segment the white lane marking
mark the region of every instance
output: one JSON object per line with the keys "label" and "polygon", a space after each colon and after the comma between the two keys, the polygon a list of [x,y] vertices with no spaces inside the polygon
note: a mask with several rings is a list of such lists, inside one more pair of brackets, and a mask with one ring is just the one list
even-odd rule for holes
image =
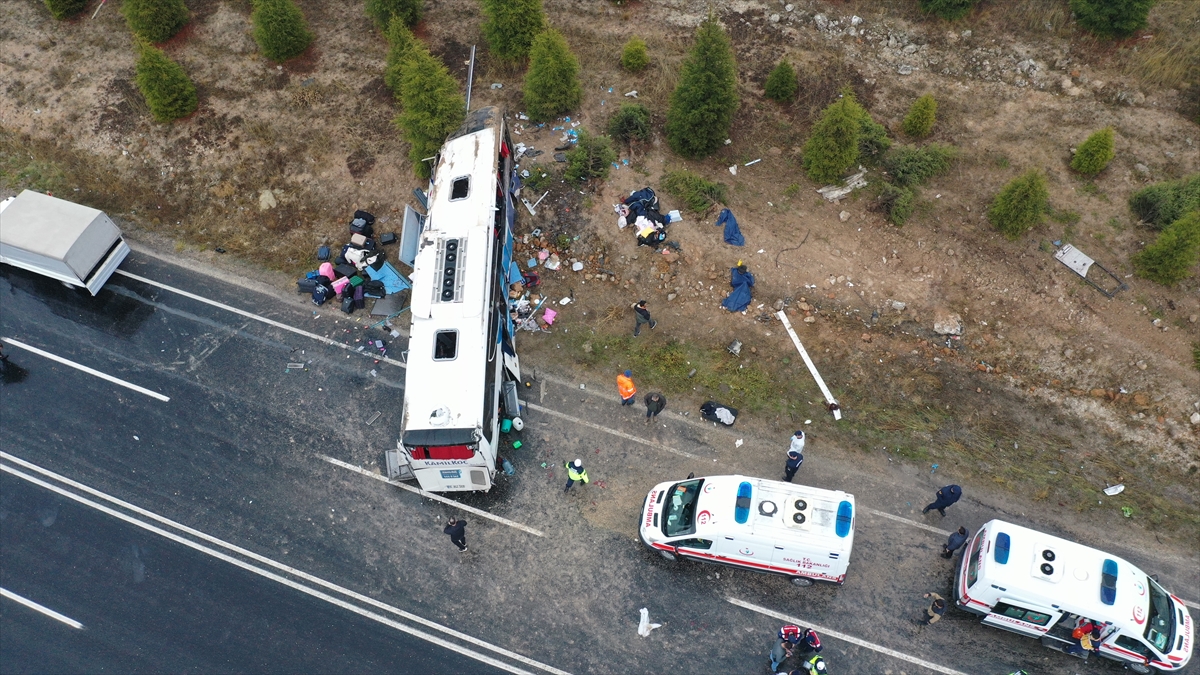
{"label": "white lane marking", "polygon": [[130,389],[164,402],[169,402],[170,398],[157,392],[142,387],[56,355],[13,339],[5,337],[0,339],[5,343],[31,352],[51,360],[73,368],[110,382]]}
{"label": "white lane marking", "polygon": [[384,476],[355,465],[328,456],[320,455],[321,459],[335,465],[414,493],[419,495],[451,506],[540,537],[546,536],[540,531],[522,524],[458,502],[405,484],[399,481],[393,481]]}
{"label": "white lane marking", "polygon": [[[446,634],[458,640],[470,643],[555,675],[571,675],[566,672],[461,632],[408,612],[248,550],[129,503],[0,450],[0,459],[7,460],[33,471],[180,531],[297,577],[426,627]],[[10,473],[20,473],[10,467],[0,464],[0,470]],[[73,500],[82,498],[67,493]],[[142,524],[138,526],[149,528],[154,526]],[[95,505],[101,509],[107,509],[101,505]]]}
{"label": "white lane marking", "polygon": [[788,623],[814,628],[821,636],[825,635],[911,663],[945,675],[968,675],[965,673],[939,665],[853,636],[826,628],[800,618],[787,615],[731,597],[727,597],[727,602]]}
{"label": "white lane marking", "polygon": [[84,629],[84,624],[17,594],[4,588],[0,587],[0,596],[7,598],[76,629]]}
{"label": "white lane marking", "polygon": [[660,443],[641,438],[627,433],[577,418],[533,403],[526,403],[527,408],[567,420],[573,423],[601,431],[635,442],[693,459],[700,459],[697,455],[673,448]]}
{"label": "white lane marking", "polygon": [[866,513],[888,519],[908,525],[919,528],[945,536],[949,536],[951,532],[929,525],[889,513],[863,507],[860,510]]}
{"label": "white lane marking", "polygon": [[[324,336],[319,335],[230,306],[123,270],[119,269],[115,273],[135,280],[239,315],[332,346],[338,347],[354,353],[361,353],[355,348]],[[381,357],[363,351],[362,353],[374,359],[394,365],[404,367],[402,362],[385,356]]]}

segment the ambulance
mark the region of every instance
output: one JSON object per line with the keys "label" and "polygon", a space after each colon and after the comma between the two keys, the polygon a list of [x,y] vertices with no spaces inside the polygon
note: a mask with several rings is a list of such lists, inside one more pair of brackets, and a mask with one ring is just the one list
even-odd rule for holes
{"label": "ambulance", "polygon": [[[983,616],[982,623],[1039,639],[1044,646],[1086,659],[1090,653],[1122,663],[1136,673],[1181,670],[1190,660],[1193,642],[1193,622],[1183,602],[1134,565],[1120,558],[1076,543],[999,520],[993,520],[985,524],[972,539],[957,569],[954,593],[958,608]],[[1086,652],[1072,635],[1076,627],[1088,623],[1098,627],[1100,635],[1093,645],[1094,652]]]}
{"label": "ambulance", "polygon": [[646,498],[638,531],[643,542],[669,560],[688,559],[785,576],[798,586],[810,586],[816,580],[840,584],[844,583],[853,542],[855,499],[848,493],[736,475],[689,478],[655,485]]}

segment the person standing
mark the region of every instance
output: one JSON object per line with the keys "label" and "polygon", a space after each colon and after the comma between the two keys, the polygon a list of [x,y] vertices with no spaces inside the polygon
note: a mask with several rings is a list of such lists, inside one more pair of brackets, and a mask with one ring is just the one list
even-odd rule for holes
{"label": "person standing", "polygon": [[945,613],[947,608],[946,601],[938,593],[925,593],[922,597],[931,599],[930,604],[926,611],[927,616],[923,622],[926,625],[930,625],[940,620]]}
{"label": "person standing", "polygon": [[633,336],[636,337],[640,334],[640,329],[643,324],[649,324],[651,331],[655,328],[657,324],[651,317],[646,305],[646,300],[640,300],[631,306],[635,313],[635,326]]}
{"label": "person standing", "polygon": [[458,548],[460,553],[467,551],[468,548],[465,539],[465,529],[467,521],[451,517],[443,531]]}
{"label": "person standing", "polygon": [[577,459],[572,462],[565,462],[563,467],[567,470],[568,478],[563,492],[567,492],[577,481],[582,484],[586,484],[590,482],[586,469],[584,469],[581,459]]}
{"label": "person standing", "polygon": [[781,627],[778,632],[777,639],[772,642],[772,648],[769,655],[772,673],[776,673],[779,669],[781,663],[787,658],[792,656],[794,647],[801,642],[804,634],[798,625],[789,624]]}
{"label": "person standing", "polygon": [[805,446],[806,437],[803,430],[796,430],[791,440],[790,449],[802,454],[804,450]]}
{"label": "person standing", "polygon": [[945,509],[955,503],[961,498],[962,490],[960,486],[956,485],[950,485],[942,488],[937,491],[935,501],[929,504],[922,510],[922,514],[925,514],[932,509],[936,509],[945,518]]}
{"label": "person standing", "polygon": [[622,405],[633,405],[636,401],[636,396],[637,390],[632,378],[632,374],[631,370],[625,370],[622,374],[617,376],[617,385],[619,394],[622,400]]}
{"label": "person standing", "polygon": [[823,649],[817,633],[810,628],[804,630],[803,636],[800,642],[800,652],[802,655],[815,654],[819,654]]}
{"label": "person standing", "polygon": [[666,398],[661,393],[651,392],[646,395],[644,400],[647,410],[646,416],[648,424],[652,418],[657,416],[666,406]]}
{"label": "person standing", "polygon": [[783,480],[791,483],[795,474],[800,467],[804,459],[803,455],[794,449],[789,449],[787,453],[787,459],[785,465],[785,472]]}
{"label": "person standing", "polygon": [[829,671],[826,662],[820,654],[814,656],[803,664],[807,669],[808,675],[827,675]]}
{"label": "person standing", "polygon": [[968,534],[965,527],[960,527],[958,530],[950,534],[947,541],[943,546],[943,550],[941,556],[946,559],[952,558],[955,551],[963,546],[968,539]]}

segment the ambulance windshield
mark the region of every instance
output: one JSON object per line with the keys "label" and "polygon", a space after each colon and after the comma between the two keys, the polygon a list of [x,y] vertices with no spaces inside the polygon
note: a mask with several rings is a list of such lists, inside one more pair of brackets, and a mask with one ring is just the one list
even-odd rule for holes
{"label": "ambulance windshield", "polygon": [[669,490],[663,523],[664,536],[671,537],[689,534],[695,532],[695,511],[696,501],[703,479],[698,479],[678,483]]}
{"label": "ambulance windshield", "polygon": [[1175,624],[1171,601],[1165,591],[1153,580],[1147,579],[1150,592],[1149,616],[1145,633],[1145,637],[1160,653],[1165,654],[1171,651],[1171,646],[1174,635]]}

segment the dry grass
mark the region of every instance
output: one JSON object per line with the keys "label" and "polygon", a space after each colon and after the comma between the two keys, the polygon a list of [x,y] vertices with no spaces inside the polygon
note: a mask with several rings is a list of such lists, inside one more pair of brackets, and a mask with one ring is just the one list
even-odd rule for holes
{"label": "dry grass", "polygon": [[1148,29],[1149,39],[1136,39],[1134,46],[1127,51],[1125,68],[1127,72],[1140,78],[1144,84],[1151,86],[1177,88],[1187,83],[1200,83],[1200,3],[1193,0],[1161,0],[1151,12]]}

